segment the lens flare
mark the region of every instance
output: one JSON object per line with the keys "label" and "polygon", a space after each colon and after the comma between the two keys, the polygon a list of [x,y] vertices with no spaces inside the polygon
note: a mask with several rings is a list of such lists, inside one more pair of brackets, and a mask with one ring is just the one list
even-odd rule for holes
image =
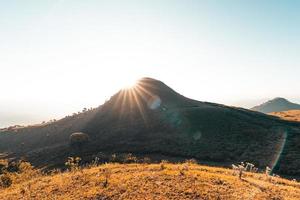
{"label": "lens flare", "polygon": [[274,155],[273,159],[270,165],[271,171],[272,172],[277,165],[280,160],[280,158],[284,149],[286,143],[287,137],[288,134],[286,130],[280,130],[281,134],[282,134],[278,144],[277,143],[277,148],[275,149],[276,151]]}
{"label": "lens flare", "polygon": [[161,103],[161,100],[159,96],[156,95],[152,97],[148,100],[148,107],[153,110],[154,110],[160,107]]}

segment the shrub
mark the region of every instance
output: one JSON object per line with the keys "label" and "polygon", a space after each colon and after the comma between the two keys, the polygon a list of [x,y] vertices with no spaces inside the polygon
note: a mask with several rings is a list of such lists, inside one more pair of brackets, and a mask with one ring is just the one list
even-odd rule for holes
{"label": "shrub", "polygon": [[238,171],[239,179],[242,179],[243,172],[246,171],[246,167],[244,163],[242,162],[238,165],[236,165],[232,164],[232,168],[234,171],[234,175],[236,171],[237,173]]}
{"label": "shrub", "polygon": [[102,169],[101,167],[100,171],[104,176],[103,187],[106,188],[108,186],[110,177],[111,177],[112,172],[111,171],[109,168],[104,168]]}
{"label": "shrub", "polygon": [[112,162],[116,162],[117,160],[117,155],[116,154],[112,154],[110,160]]}
{"label": "shrub", "polygon": [[68,159],[66,163],[65,162],[65,166],[66,166],[72,171],[78,170],[79,168],[79,164],[81,160],[81,158],[79,157],[68,157]]}
{"label": "shrub", "polygon": [[0,174],[3,174],[7,169],[8,165],[8,161],[6,160],[0,160]]}
{"label": "shrub", "polygon": [[28,162],[24,161],[20,161],[18,164],[18,171],[21,173],[25,173],[33,170],[33,166]]}
{"label": "shrub", "polygon": [[271,167],[270,169],[267,165],[265,170],[266,178],[268,181],[272,181],[272,177],[270,176],[272,169],[271,171]]}
{"label": "shrub", "polygon": [[5,187],[6,188],[11,186],[12,184],[12,180],[9,174],[3,174],[2,176],[1,174],[0,181],[0,186]]}
{"label": "shrub", "polygon": [[71,147],[75,148],[79,150],[81,150],[83,146],[84,145],[88,143],[89,141],[89,136],[85,133],[80,132],[76,132],[71,134],[69,140],[70,138],[70,143]]}
{"label": "shrub", "polygon": [[151,163],[151,159],[148,157],[144,157],[142,161],[142,163],[149,164]]}
{"label": "shrub", "polygon": [[92,162],[92,166],[98,166],[99,165],[99,161],[100,161],[99,157],[95,157],[95,158]]}
{"label": "shrub", "polygon": [[193,159],[189,159],[185,161],[185,163],[190,165],[197,164],[197,160]]}
{"label": "shrub", "polygon": [[1,174],[0,179],[0,186],[3,187],[7,187],[11,186],[13,182],[18,183],[41,175],[41,171],[33,168],[33,166],[28,162],[22,160],[9,162],[6,160],[1,160],[0,163],[2,176]]}
{"label": "shrub", "polygon": [[161,160],[160,163],[160,170],[162,170],[166,169],[166,164],[170,163],[166,160]]}
{"label": "shrub", "polygon": [[129,153],[125,155],[124,158],[124,163],[136,163],[138,159],[136,158],[138,157],[134,156],[130,153]]}
{"label": "shrub", "polygon": [[271,172],[271,168],[270,168],[267,166],[266,165],[265,173],[268,177],[269,176]]}
{"label": "shrub", "polygon": [[251,171],[249,172],[253,172],[254,164],[247,162],[246,161],[246,165],[245,169]]}
{"label": "shrub", "polygon": [[162,170],[166,169],[166,167],[164,163],[160,163],[160,170]]}
{"label": "shrub", "polygon": [[166,164],[170,162],[167,160],[160,160],[162,161],[160,162]]}
{"label": "shrub", "polygon": [[8,171],[6,172],[12,172],[10,173],[15,172],[19,172],[19,163],[22,161],[17,162],[14,161],[10,162],[9,162],[6,170]]}

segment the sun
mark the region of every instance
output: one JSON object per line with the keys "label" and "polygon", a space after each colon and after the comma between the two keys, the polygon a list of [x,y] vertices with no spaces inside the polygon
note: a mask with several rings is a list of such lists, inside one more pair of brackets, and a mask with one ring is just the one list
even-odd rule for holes
{"label": "sun", "polygon": [[137,79],[132,78],[128,78],[128,79],[122,81],[122,85],[123,89],[130,89],[135,87],[137,83]]}

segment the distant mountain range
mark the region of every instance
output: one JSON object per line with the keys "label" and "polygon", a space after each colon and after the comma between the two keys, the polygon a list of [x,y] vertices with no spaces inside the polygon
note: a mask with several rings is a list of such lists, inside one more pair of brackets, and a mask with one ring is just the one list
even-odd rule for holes
{"label": "distant mountain range", "polygon": [[[63,166],[68,156],[79,156],[84,160],[90,160],[97,157],[104,161],[107,155],[126,153],[132,153],[136,155],[149,157],[155,160],[166,159],[173,160],[194,158],[201,162],[213,165],[231,166],[231,164],[243,161],[251,162],[261,168],[272,167],[276,173],[288,175],[300,176],[300,123],[282,120],[276,117],[245,109],[218,104],[193,100],[179,94],[162,82],[151,78],[143,78],[133,88],[121,90],[110,98],[107,102],[97,108],[73,115],[54,122],[33,127],[5,129],[0,132],[0,153],[7,153],[9,158],[19,158],[24,157],[38,167],[56,167]],[[69,137],[73,132],[83,132],[89,135],[89,142],[79,151],[74,149],[70,146]]]}
{"label": "distant mountain range", "polygon": [[275,98],[260,105],[256,106],[250,109],[252,110],[264,113],[278,112],[292,110],[300,110],[300,104],[293,103],[284,98],[278,97],[279,98]]}

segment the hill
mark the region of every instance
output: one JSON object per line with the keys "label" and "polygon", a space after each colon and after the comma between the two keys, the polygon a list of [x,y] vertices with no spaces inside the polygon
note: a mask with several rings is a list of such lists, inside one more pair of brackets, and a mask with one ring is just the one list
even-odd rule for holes
{"label": "hill", "polygon": [[[300,176],[300,123],[282,120],[275,117],[244,109],[206,102],[197,101],[184,97],[160,81],[149,78],[143,78],[131,89],[121,90],[102,105],[97,108],[64,118],[53,123],[30,127],[6,129],[0,133],[0,152],[7,154],[9,158],[25,158],[36,166],[41,167],[62,167],[68,156],[80,156],[87,162],[98,156],[104,163],[113,154],[132,153],[137,156],[147,156],[158,161],[165,159],[175,161],[193,158],[211,165],[229,166],[233,163],[243,161],[249,161],[261,168],[271,167],[275,173],[291,176]],[[69,136],[75,132],[83,132],[89,135],[89,142],[76,149],[69,146]]]}
{"label": "hill", "polygon": [[300,122],[300,110],[288,110],[290,111],[274,112],[268,114],[279,117],[286,120],[292,121],[296,121]]}
{"label": "hill", "polygon": [[15,183],[10,188],[0,189],[0,199],[14,200],[17,199],[101,199],[105,200],[114,199],[176,199],[180,200],[189,199],[226,199],[231,200],[246,199],[267,200],[271,199],[286,200],[295,200],[300,198],[300,184],[294,181],[290,181],[280,178],[267,176],[264,174],[252,173],[248,172],[243,175],[241,180],[236,176],[232,170],[220,168],[210,167],[187,163],[179,164],[174,164],[163,163],[159,164],[107,164],[100,166],[96,166],[63,173],[57,173],[46,175],[39,175],[31,176],[31,179],[24,178]]}
{"label": "hill", "polygon": [[252,110],[264,113],[278,112],[282,111],[295,110],[300,109],[300,104],[296,104],[289,101],[283,98],[275,98],[260,105],[256,106],[250,109]]}

